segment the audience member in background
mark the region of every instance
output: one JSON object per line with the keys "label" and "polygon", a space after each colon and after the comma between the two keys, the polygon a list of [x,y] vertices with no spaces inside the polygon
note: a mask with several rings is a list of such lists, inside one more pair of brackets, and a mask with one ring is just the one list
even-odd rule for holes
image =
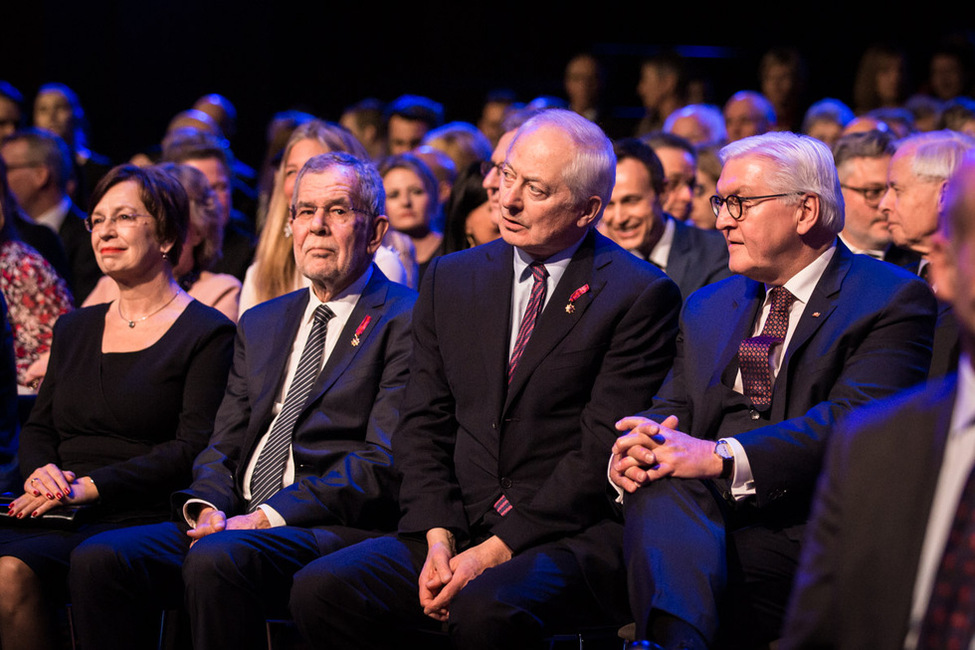
{"label": "audience member in background", "polygon": [[[291,202],[295,179],[305,162],[316,155],[332,152],[346,152],[361,160],[369,160],[363,147],[351,133],[337,124],[316,119],[302,124],[295,129],[285,146],[269,204],[267,220],[258,242],[254,263],[248,268],[240,297],[240,314],[255,305],[307,286],[309,281],[298,272],[294,254],[289,206]],[[382,245],[376,252],[376,263],[390,280],[405,283],[407,277],[397,253]]]}
{"label": "audience member in background", "polygon": [[875,130],[847,135],[840,138],[832,149],[845,205],[845,219],[843,229],[839,236],[852,252],[866,254],[877,259],[885,259],[891,244],[891,239],[886,216],[879,206],[887,189],[888,168],[895,149],[894,139],[889,133]]}
{"label": "audience member in background", "polygon": [[916,94],[907,99],[903,107],[912,114],[915,127],[918,132],[927,132],[939,129],[940,120],[944,102],[929,95],[920,94]]}
{"label": "audience member in background", "polygon": [[429,146],[444,152],[453,160],[457,173],[470,167],[472,163],[488,160],[491,156],[492,146],[488,140],[474,125],[464,122],[454,121],[429,131],[424,138],[422,144]]}
{"label": "audience member in background", "polygon": [[668,116],[686,104],[686,88],[687,80],[684,62],[680,56],[672,52],[663,52],[642,62],[640,79],[636,91],[642,102],[645,113],[635,130],[636,135],[641,135],[661,129]]}
{"label": "audience member in background", "polygon": [[184,163],[199,170],[206,176],[211,189],[216,195],[220,211],[220,221],[223,232],[223,256],[214,268],[216,272],[230,274],[242,280],[253,259],[255,251],[254,237],[250,233],[250,223],[246,216],[234,210],[232,195],[231,157],[224,139],[205,132],[189,128],[181,128],[167,134],[163,142],[163,162]]}
{"label": "audience member in background", "polygon": [[605,128],[609,117],[604,110],[601,97],[605,78],[604,70],[595,56],[590,53],[580,53],[570,59],[565,68],[563,83],[566,96],[568,100],[568,109]]}
{"label": "audience member in background", "polygon": [[967,97],[957,97],[945,102],[941,116],[940,125],[943,128],[975,136],[975,99]]}
{"label": "audience member in background", "polygon": [[806,81],[805,63],[796,48],[772,48],[762,56],[759,67],[760,90],[773,106],[776,116],[775,130],[796,130],[799,126]]}
{"label": "audience member in background", "polygon": [[[78,543],[95,533],[122,526],[166,520],[170,493],[189,481],[193,459],[206,445],[231,365],[234,325],[218,312],[193,300],[174,282],[171,259],[178,259],[187,228],[188,199],[176,179],[158,170],[124,166],[110,171],[94,190],[89,224],[96,256],[105,273],[118,283],[118,301],[76,311],[58,321],[48,372],[20,441],[19,458],[24,477],[23,493],[12,502],[6,515],[15,520],[0,529],[0,641],[5,649],[57,647],[58,630],[51,617],[53,607],[65,602],[69,554]],[[88,505],[84,522],[75,527],[51,528],[32,521],[40,515],[74,505]]]}
{"label": "audience member in background", "polygon": [[384,119],[385,106],[380,100],[373,98],[366,98],[346,108],[341,115],[339,123],[353,134],[359,140],[372,161],[379,161],[387,155],[387,144],[386,125]]}
{"label": "audience member in background", "polygon": [[897,138],[905,138],[917,132],[914,124],[913,115],[909,110],[901,107],[884,107],[871,110],[863,117],[870,117],[886,124]]}
{"label": "audience member in background", "polygon": [[426,268],[439,251],[443,235],[432,229],[431,224],[440,207],[437,181],[429,167],[419,158],[411,154],[402,154],[389,157],[380,164],[379,171],[382,176],[386,193],[386,212],[391,228],[410,237],[415,249],[418,268],[417,282],[421,281]]}
{"label": "audience member in background", "polygon": [[513,92],[508,90],[498,89],[488,93],[483,106],[477,124],[478,129],[487,137],[492,147],[496,146],[500,137],[504,132],[502,125],[509,111],[515,107],[516,98]]}
{"label": "audience member in background", "polygon": [[[13,217],[18,208],[6,181],[7,176],[5,166],[0,158],[0,287],[7,304],[8,316],[13,332],[18,381],[18,385],[27,386],[27,368],[50,348],[53,329],[58,317],[72,309],[72,298],[65,282],[42,256],[18,239],[13,222]],[[37,390],[35,383],[26,390]]]}
{"label": "audience member in background", "polygon": [[493,217],[487,192],[483,185],[484,179],[481,169],[481,163],[475,162],[460,174],[454,184],[445,209],[446,221],[442,250],[442,254],[450,253],[480,245],[496,239],[501,236],[497,219]]}
{"label": "audience member in background", "polygon": [[906,97],[907,79],[906,58],[900,50],[885,44],[876,44],[868,47],[859,61],[853,87],[854,111],[859,115],[881,107],[896,107],[901,105]]}
{"label": "audience member in background", "polygon": [[599,227],[600,231],[625,249],[663,270],[678,286],[684,299],[699,288],[728,276],[728,248],[723,236],[717,232],[701,230],[673,218],[662,206],[661,197],[666,184],[664,168],[652,149],[640,140],[632,138],[617,140],[613,147],[617,161],[614,187]]}
{"label": "audience member in background", "polygon": [[938,45],[932,54],[930,59],[927,86],[933,96],[943,101],[947,101],[959,96],[970,95],[973,91],[973,64],[975,64],[975,49],[968,38],[955,36]]}
{"label": "audience member in background", "polygon": [[0,80],[0,139],[23,127],[23,95],[16,88],[6,81]]}
{"label": "audience member in background", "polygon": [[34,126],[52,131],[63,139],[72,151],[77,185],[69,195],[80,205],[87,206],[90,193],[101,177],[111,169],[111,163],[106,157],[89,149],[87,139],[87,124],[84,111],[76,93],[64,84],[50,83],[41,86],[35,99],[33,115]]}
{"label": "audience member in background", "polygon": [[691,104],[672,113],[664,123],[663,131],[683,138],[695,146],[721,146],[727,141],[727,133],[723,116],[721,111],[718,107],[708,104]]}
{"label": "audience member in background", "polygon": [[313,115],[300,111],[293,110],[276,113],[267,126],[265,153],[258,176],[258,205],[255,222],[256,233],[261,233],[266,222],[268,209],[277,171],[280,165],[285,147],[295,129],[302,124],[309,122],[315,119]]}
{"label": "audience member in background", "polygon": [[690,217],[695,226],[702,229],[715,229],[716,217],[711,206],[710,199],[716,192],[716,185],[722,169],[722,164],[717,154],[719,147],[699,147],[696,149],[697,155],[697,163],[696,184],[694,188],[694,197]]}
{"label": "audience member in background", "polygon": [[[934,237],[938,227],[939,211],[943,203],[948,180],[961,163],[966,153],[975,148],[975,138],[950,131],[935,131],[909,137],[895,143],[896,149],[888,168],[887,187],[879,207],[885,216],[893,244],[911,251],[921,258],[919,263],[909,268],[928,282],[932,282],[930,263]],[[936,328],[929,377],[940,378],[956,370],[959,346],[958,326],[948,302],[939,302]]]}
{"label": "audience member in background", "polygon": [[691,213],[696,181],[696,150],[689,142],[678,136],[663,132],[656,132],[640,138],[650,146],[662,165],[665,177],[661,198],[664,211],[681,221],[687,220]]}
{"label": "audience member in background", "polygon": [[91,238],[85,227],[85,214],[69,197],[68,189],[73,173],[70,150],[60,137],[46,130],[32,128],[20,131],[0,141],[0,154],[6,163],[8,183],[20,206],[35,223],[42,224],[58,235],[67,255],[70,273],[66,278],[77,305],[81,304],[102,276],[91,245]]}
{"label": "audience member in background", "polygon": [[811,105],[804,116],[801,130],[803,134],[816,138],[832,148],[843,133],[847,125],[854,120],[854,113],[848,106],[839,100],[831,98],[824,98]]}
{"label": "audience member in background", "polygon": [[402,95],[388,105],[384,113],[389,154],[394,155],[411,151],[420,145],[427,132],[442,125],[444,121],[444,110],[442,105],[428,98],[414,95]]}
{"label": "audience member in background", "polygon": [[732,95],[726,103],[723,110],[727,132],[728,142],[733,142],[746,137],[763,134],[775,128],[777,119],[774,108],[770,102],[761,94],[753,91],[742,90]]}

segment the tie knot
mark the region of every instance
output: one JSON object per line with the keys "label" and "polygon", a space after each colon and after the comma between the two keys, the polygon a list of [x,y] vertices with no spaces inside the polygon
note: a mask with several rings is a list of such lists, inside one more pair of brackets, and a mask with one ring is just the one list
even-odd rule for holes
{"label": "tie knot", "polygon": [[547,270],[543,264],[539,262],[534,262],[530,264],[530,268],[535,282],[540,282],[545,280],[548,276]]}
{"label": "tie knot", "polygon": [[792,303],[795,301],[796,297],[783,287],[775,287],[770,290],[771,300],[771,312],[787,312]]}
{"label": "tie knot", "polygon": [[314,313],[314,318],[317,323],[326,323],[335,316],[334,312],[325,304],[321,304],[316,309]]}

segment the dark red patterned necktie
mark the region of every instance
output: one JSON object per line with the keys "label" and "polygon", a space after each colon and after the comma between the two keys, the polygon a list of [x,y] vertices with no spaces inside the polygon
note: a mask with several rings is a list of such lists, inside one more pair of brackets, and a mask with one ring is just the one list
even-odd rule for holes
{"label": "dark red patterned necktie", "polygon": [[942,650],[955,648],[967,650],[975,634],[975,469],[973,469],[962,492],[942,558],[935,579],[927,610],[923,620],[917,646],[919,650]]}
{"label": "dark red patterned necktie", "polygon": [[537,317],[541,312],[545,302],[547,285],[546,280],[548,273],[544,265],[538,262],[533,262],[530,266],[534,281],[529,300],[520,325],[515,345],[509,361],[507,374],[509,385],[515,370],[534,328]]}
{"label": "dark red patterned necktie", "polygon": [[773,381],[769,356],[772,345],[783,342],[788,329],[789,319],[789,309],[795,298],[785,287],[774,287],[771,291],[771,308],[760,335],[743,340],[740,345],[738,356],[739,366],[742,376],[744,394],[749,397],[756,408],[763,411],[769,408],[771,401]]}

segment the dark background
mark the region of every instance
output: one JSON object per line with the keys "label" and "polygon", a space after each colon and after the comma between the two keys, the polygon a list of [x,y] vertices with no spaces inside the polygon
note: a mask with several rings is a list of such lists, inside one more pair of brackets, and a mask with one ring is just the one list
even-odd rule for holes
{"label": "dark background", "polygon": [[581,8],[518,1],[501,3],[399,3],[393,8],[362,0],[341,3],[196,1],[87,2],[16,0],[0,6],[0,77],[16,85],[30,102],[41,83],[58,80],[77,90],[88,117],[91,147],[118,162],[159,141],[170,118],[206,92],[221,92],[237,105],[240,120],[233,150],[245,161],[255,166],[263,155],[265,125],[275,111],[298,107],[335,121],[345,106],[369,95],[388,101],[405,92],[424,94],[444,103],[448,118],[475,121],[487,90],[508,86],[524,101],[540,94],[562,95],[562,74],[566,61],[578,51],[591,50],[607,68],[606,93],[609,105],[640,110],[635,91],[641,58],[666,47],[678,47],[712,82],[714,102],[721,104],[735,90],[757,87],[757,62],[770,46],[793,45],[805,55],[809,71],[808,102],[830,95],[850,102],[856,64],[865,47],[883,40],[906,51],[915,84],[924,81],[930,50],[944,34],[975,28],[975,11],[968,2],[950,11],[938,3],[915,2],[909,5],[846,3],[749,3],[641,2],[636,10],[615,2],[586,2]]}

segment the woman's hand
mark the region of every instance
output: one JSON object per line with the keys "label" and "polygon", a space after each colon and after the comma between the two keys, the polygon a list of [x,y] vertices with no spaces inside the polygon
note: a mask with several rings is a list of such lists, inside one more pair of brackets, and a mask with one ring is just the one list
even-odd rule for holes
{"label": "woman's hand", "polygon": [[49,500],[60,500],[71,495],[71,485],[76,477],[74,473],[69,471],[63,471],[51,462],[34,470],[25,482],[24,487],[25,494],[40,497],[44,497]]}
{"label": "woman's hand", "polygon": [[[89,476],[77,478],[73,472],[59,470],[53,463],[35,471],[25,483],[26,492],[8,505],[8,516],[22,519],[26,517],[38,517],[51,510],[62,505],[76,505],[95,502],[99,497],[97,487]],[[55,476],[67,480],[67,486],[63,491],[47,492],[45,487]]]}

